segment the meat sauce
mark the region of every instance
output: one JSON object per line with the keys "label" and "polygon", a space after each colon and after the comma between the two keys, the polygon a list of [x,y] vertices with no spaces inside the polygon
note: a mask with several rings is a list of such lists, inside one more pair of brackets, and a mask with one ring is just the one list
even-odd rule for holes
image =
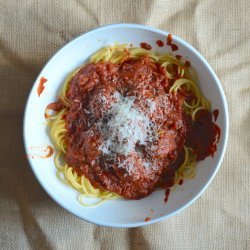
{"label": "meat sauce", "polygon": [[[151,61],[147,57],[138,59],[129,59],[119,65],[109,62],[89,64],[80,69],[71,81],[67,96],[72,104],[66,117],[67,143],[66,161],[80,175],[86,176],[93,186],[116,193],[128,199],[139,199],[148,195],[158,187],[169,189],[173,184],[176,169],[183,163],[184,159],[183,145],[186,144],[194,149],[199,161],[214,153],[214,146],[217,133],[210,112],[199,111],[196,120],[193,124],[190,119],[183,111],[182,104],[186,97],[182,94],[171,95],[167,92],[173,83],[167,79],[164,69],[158,64]],[[112,97],[115,92],[119,92],[124,97],[133,96],[135,99],[134,104],[143,114],[149,107],[142,105],[149,99],[155,102],[154,112],[150,114],[150,119],[161,128],[157,139],[145,145],[136,144],[135,151],[126,156],[118,153],[113,158],[99,149],[105,137],[100,131],[97,125],[100,119],[109,121],[110,117],[103,117],[103,110],[109,110],[112,104],[117,101]],[[133,174],[128,173],[127,168],[120,168],[117,159],[124,162],[127,158],[133,160]],[[60,104],[51,104],[57,109],[61,108]],[[150,153],[146,148],[150,147],[155,149]],[[146,164],[151,164],[152,168],[145,168]],[[105,97],[106,102],[102,102],[101,97]]]}

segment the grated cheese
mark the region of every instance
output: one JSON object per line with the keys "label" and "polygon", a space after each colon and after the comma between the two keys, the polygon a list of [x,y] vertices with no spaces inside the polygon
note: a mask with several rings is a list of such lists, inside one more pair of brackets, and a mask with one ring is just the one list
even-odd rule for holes
{"label": "grated cheese", "polygon": [[[103,110],[103,118],[98,122],[98,126],[104,138],[103,142],[99,148],[104,154],[121,154],[127,156],[135,151],[136,145],[146,145],[151,142],[155,139],[157,125],[151,121],[151,119],[135,105],[135,97],[131,96],[123,97],[119,92],[115,92],[113,95],[115,102],[113,102],[109,110]],[[104,123],[105,117],[109,117],[108,122]],[[153,107],[150,112],[155,109],[155,105],[150,105]],[[105,97],[102,97],[103,102]]]}

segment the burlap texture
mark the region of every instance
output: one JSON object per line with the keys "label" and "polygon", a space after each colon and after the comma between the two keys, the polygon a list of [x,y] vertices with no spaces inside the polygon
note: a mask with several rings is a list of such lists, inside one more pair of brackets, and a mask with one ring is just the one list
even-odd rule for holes
{"label": "burlap texture", "polygon": [[[106,1],[94,0],[56,1],[43,0],[39,1],[25,0],[0,0],[0,90],[0,160],[0,249],[151,249],[250,249],[250,101],[250,1],[204,0],[177,1],[163,0],[144,1],[136,0],[112,0]],[[142,228],[128,229],[116,229],[99,227],[80,220],[56,205],[42,189],[33,175],[25,158],[22,139],[22,128],[23,112],[27,96],[37,75],[47,60],[61,47],[76,36],[91,29],[106,24],[119,22],[136,23],[150,25],[170,32],[186,40],[202,53],[216,72],[221,81],[228,101],[230,116],[230,131],[228,147],[221,169],[211,185],[197,202],[180,214],[162,222]]]}

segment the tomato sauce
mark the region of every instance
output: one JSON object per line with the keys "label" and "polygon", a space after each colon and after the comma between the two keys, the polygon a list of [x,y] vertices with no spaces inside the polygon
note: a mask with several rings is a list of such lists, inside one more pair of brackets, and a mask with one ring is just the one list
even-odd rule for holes
{"label": "tomato sauce", "polygon": [[172,51],[177,51],[178,50],[178,46],[175,44],[171,44],[171,47]]}
{"label": "tomato sauce", "polygon": [[192,124],[190,133],[188,136],[186,144],[187,146],[191,147],[196,155],[196,161],[203,160],[210,155],[214,156],[213,155],[216,150],[216,144],[215,144],[218,132],[217,131],[217,125],[213,123],[211,114],[208,110],[202,109],[201,108],[196,115],[196,119]]}
{"label": "tomato sauce", "polygon": [[40,96],[45,88],[44,84],[48,81],[45,77],[42,76],[39,81],[39,84],[37,89],[37,93],[39,97],[40,97]]}
{"label": "tomato sauce", "polygon": [[187,61],[185,61],[184,66],[186,67],[190,67],[190,63],[187,59]]}
{"label": "tomato sauce", "polygon": [[167,39],[167,45],[171,47],[172,51],[177,51],[179,49],[177,45],[173,43],[173,41],[172,34],[168,34]]}
{"label": "tomato sauce", "polygon": [[[145,57],[138,59],[128,59],[118,65],[110,62],[91,63],[81,68],[71,80],[67,95],[71,105],[65,118],[67,133],[66,138],[67,142],[66,161],[78,174],[86,176],[92,185],[103,190],[114,192],[128,199],[139,199],[150,194],[158,187],[165,188],[165,202],[167,202],[171,187],[174,183],[175,172],[183,163],[185,156],[183,145],[193,148],[198,160],[202,160],[216,151],[216,141],[219,137],[219,127],[212,122],[212,116],[208,111],[200,110],[196,116],[196,121],[192,121],[183,111],[183,103],[186,97],[183,93],[169,94],[169,89],[174,82],[167,79],[165,69],[158,64]],[[118,92],[123,97],[133,97],[135,107],[142,113],[146,113],[150,107],[154,109],[150,116],[151,120],[160,127],[161,133],[152,141],[148,141],[145,145],[138,142],[135,146],[135,151],[125,155],[119,153],[113,149],[112,154],[106,153],[100,149],[105,137],[99,128],[110,121],[112,114],[106,115],[102,110],[109,110],[117,101],[113,95]],[[59,110],[64,106],[59,100],[58,102],[49,104],[48,108]],[[153,101],[155,105],[151,106],[144,104]],[[132,161],[132,165],[125,163],[128,159]],[[168,43],[172,43],[171,37],[168,37]],[[125,167],[121,167],[120,162],[124,163]],[[132,168],[133,175],[128,171]],[[148,164],[154,167],[147,168]],[[152,148],[151,152],[148,148]],[[178,184],[182,184],[183,180]]]}
{"label": "tomato sauce", "polygon": [[156,43],[159,47],[163,47],[164,46],[164,42],[161,40],[157,40]]}
{"label": "tomato sauce", "polygon": [[46,107],[44,115],[45,119],[48,119],[52,116],[49,114],[49,110],[60,111],[64,108],[64,104],[62,103],[60,99],[58,101],[51,103]]}
{"label": "tomato sauce", "polygon": [[36,147],[32,146],[30,149],[31,152],[25,156],[28,158],[33,158],[31,159],[40,158],[45,159],[51,157],[53,155],[54,151],[54,149],[49,145],[45,146],[40,146]]}
{"label": "tomato sauce", "polygon": [[[69,165],[73,167],[78,173],[86,176],[94,186],[104,190],[115,192],[124,197],[130,199],[139,199],[153,192],[156,187],[161,185],[161,173],[168,177],[169,181],[168,187],[172,185],[175,171],[172,164],[182,150],[186,135],[187,129],[185,116],[182,109],[183,98],[177,95],[169,96],[164,88],[170,84],[165,74],[165,70],[159,65],[154,63],[147,58],[140,59],[130,59],[119,65],[108,62],[107,63],[89,64],[82,68],[73,78],[69,89],[67,95],[72,104],[66,118],[68,146],[66,154],[66,159]],[[163,134],[153,143],[157,146],[152,156],[146,149],[144,145],[137,144],[135,152],[127,157],[137,162],[133,166],[135,174],[131,175],[124,169],[118,167],[117,161],[112,160],[109,155],[106,155],[100,152],[99,148],[103,140],[103,136],[96,127],[96,123],[102,118],[102,110],[109,109],[114,101],[112,95],[115,91],[127,96],[136,96],[135,104],[143,113],[147,107],[141,105],[150,97],[154,98],[155,110],[152,114],[151,119],[162,125]],[[99,96],[104,95],[106,102],[100,104]],[[145,169],[144,164],[150,164],[155,166],[155,168]],[[121,161],[127,158],[123,155],[115,154]],[[167,106],[162,106],[163,100]],[[148,147],[154,142],[145,145]],[[83,103],[79,108],[79,102]]]}
{"label": "tomato sauce", "polygon": [[47,148],[46,152],[47,150],[47,152],[46,156],[43,158],[48,158],[52,156],[54,152],[54,149],[50,146],[48,144]]}
{"label": "tomato sauce", "polygon": [[170,193],[170,189],[168,187],[165,191],[165,195],[164,202],[167,203]]}
{"label": "tomato sauce", "polygon": [[214,121],[218,121],[217,120],[219,114],[219,111],[220,110],[216,109],[213,111]]}
{"label": "tomato sauce", "polygon": [[47,109],[51,109],[55,111],[59,111],[63,109],[64,105],[60,100],[49,104],[46,108]]}
{"label": "tomato sauce", "polygon": [[172,36],[172,34],[168,34],[167,39],[167,44],[169,47],[172,43],[172,39],[173,41]]}
{"label": "tomato sauce", "polygon": [[140,47],[147,50],[151,50],[152,48],[152,46],[147,43],[140,43]]}
{"label": "tomato sauce", "polygon": [[180,179],[179,183],[177,184],[182,185],[184,181],[182,180],[184,179]]}

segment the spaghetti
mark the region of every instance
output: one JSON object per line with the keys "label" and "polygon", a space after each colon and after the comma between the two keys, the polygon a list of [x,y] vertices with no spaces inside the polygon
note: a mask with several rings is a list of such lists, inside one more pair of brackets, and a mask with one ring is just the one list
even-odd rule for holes
{"label": "spaghetti", "polygon": [[[141,58],[145,58],[158,65],[164,72],[170,84],[165,89],[168,94],[172,96],[183,96],[183,101],[182,108],[187,116],[192,120],[190,123],[194,122],[202,109],[210,112],[210,103],[201,93],[197,85],[191,78],[189,68],[181,60],[170,54],[161,54],[141,48],[128,47],[125,43],[121,45],[117,45],[105,47],[100,50],[91,56],[89,63],[95,64],[109,62],[119,65],[129,60],[138,60]],[[45,115],[48,119],[48,126],[50,126],[50,136],[58,152],[55,157],[55,164],[57,168],[57,175],[60,180],[76,189],[80,194],[78,198],[79,202],[85,206],[97,206],[107,200],[114,199],[121,197],[116,192],[108,191],[101,187],[91,184],[90,180],[83,174],[79,174],[77,170],[69,165],[65,158],[68,147],[68,132],[66,126],[66,117],[74,102],[79,102],[79,109],[82,109],[82,103],[76,99],[72,101],[68,94],[72,80],[80,71],[82,66],[68,75],[59,94],[59,102],[54,105],[49,105]],[[174,184],[178,184],[182,180],[191,179],[195,177],[196,169],[197,152],[189,145],[183,145],[184,159],[181,165],[176,168],[174,175]],[[130,111],[133,115],[132,107],[134,100],[115,95],[119,105],[127,105],[130,101]],[[90,205],[84,202],[83,197],[88,197],[99,198],[98,202]],[[49,116],[48,109],[56,110]],[[118,115],[120,110],[113,108],[113,110]],[[135,112],[136,117],[140,115]],[[143,140],[140,136],[139,141]]]}

